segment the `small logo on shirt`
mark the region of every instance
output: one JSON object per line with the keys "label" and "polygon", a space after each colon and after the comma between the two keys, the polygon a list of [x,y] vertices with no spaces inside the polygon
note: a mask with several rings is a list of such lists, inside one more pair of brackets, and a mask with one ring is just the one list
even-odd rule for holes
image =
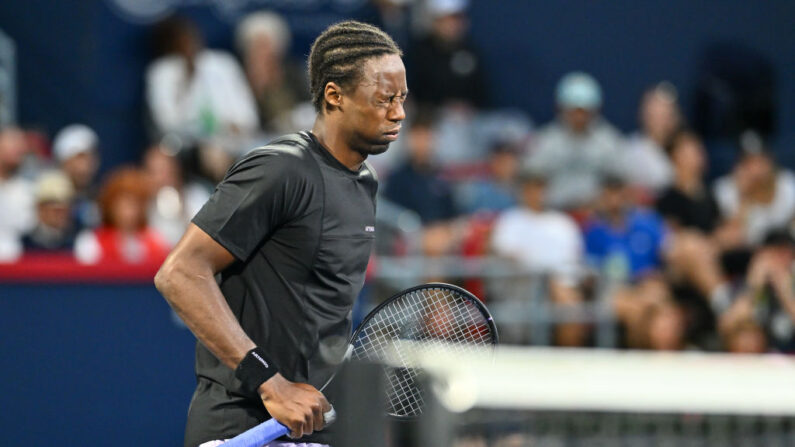
{"label": "small logo on shirt", "polygon": [[375,232],[375,227],[373,226],[365,226],[365,232],[366,232],[370,233]]}
{"label": "small logo on shirt", "polygon": [[255,352],[252,352],[252,355],[258,360],[267,368],[269,368],[269,364],[260,356]]}

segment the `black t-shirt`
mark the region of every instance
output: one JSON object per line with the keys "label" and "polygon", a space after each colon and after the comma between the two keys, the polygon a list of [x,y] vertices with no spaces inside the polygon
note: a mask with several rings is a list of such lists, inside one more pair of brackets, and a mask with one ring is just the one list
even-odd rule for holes
{"label": "black t-shirt", "polygon": [[[324,384],[344,355],[351,329],[351,307],[361,288],[375,235],[375,200],[377,180],[374,170],[365,162],[357,173],[349,170],[332,156],[309,131],[283,137],[251,152],[233,166],[193,222],[236,257],[237,261],[219,275],[219,285],[232,311],[249,337],[269,354],[283,376],[292,381],[309,383],[318,388]],[[196,372],[199,382],[189,413],[185,445],[194,446],[210,440],[229,438],[269,418],[258,396],[243,392],[232,370],[225,366],[201,343],[196,344]]]}
{"label": "black t-shirt", "polygon": [[673,221],[684,227],[697,229],[708,234],[715,229],[720,217],[719,210],[717,204],[712,195],[707,192],[701,194],[694,197],[685,194],[674,187],[669,187],[662,194],[656,202],[656,209],[665,219]]}

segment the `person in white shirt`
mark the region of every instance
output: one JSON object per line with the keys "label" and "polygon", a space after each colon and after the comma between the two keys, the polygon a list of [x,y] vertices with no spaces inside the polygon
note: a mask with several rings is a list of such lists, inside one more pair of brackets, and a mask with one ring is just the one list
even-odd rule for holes
{"label": "person in white shirt", "polygon": [[151,63],[146,72],[146,99],[155,126],[160,134],[174,133],[193,141],[199,141],[215,137],[230,138],[251,136],[258,128],[258,118],[254,100],[243,72],[235,58],[229,53],[204,48],[199,31],[192,22],[181,18],[170,18],[159,26],[158,40],[165,54]]}
{"label": "person in white shirt", "polygon": [[22,252],[21,236],[35,226],[35,215],[34,188],[33,184],[19,175],[19,169],[23,161],[28,149],[24,134],[20,129],[12,127],[0,130],[0,262],[15,260]]}
{"label": "person in white shirt", "polygon": [[730,225],[736,225],[745,237],[745,243],[750,246],[755,246],[762,242],[765,236],[772,231],[789,225],[795,217],[795,175],[789,170],[777,167],[772,155],[765,146],[760,137],[754,133],[745,133],[741,139],[741,157],[731,174],[717,180],[714,187],[715,195],[721,213]]}
{"label": "person in white shirt", "polygon": [[[547,179],[540,171],[526,170],[520,174],[520,205],[501,214],[495,224],[492,235],[492,247],[495,254],[514,260],[520,268],[534,275],[539,274],[548,279],[547,285],[551,300],[562,305],[576,306],[583,300],[578,287],[580,272],[583,262],[583,243],[579,229],[573,219],[566,214],[546,208]],[[587,333],[585,326],[578,323],[566,323],[558,326],[555,334],[557,344],[567,346],[578,346],[584,344]]]}
{"label": "person in white shirt", "polygon": [[601,88],[594,78],[582,71],[566,74],[558,83],[556,97],[559,113],[558,120],[540,129],[525,164],[532,169],[543,171],[549,174],[549,206],[560,209],[575,210],[590,206],[597,195],[602,177],[610,173],[622,153],[623,141],[618,131],[602,117],[599,112],[602,102]]}

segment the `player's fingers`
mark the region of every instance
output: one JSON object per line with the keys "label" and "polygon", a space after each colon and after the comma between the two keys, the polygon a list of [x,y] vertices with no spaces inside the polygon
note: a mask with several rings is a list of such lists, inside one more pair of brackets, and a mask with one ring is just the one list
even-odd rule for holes
{"label": "player's fingers", "polygon": [[299,421],[294,426],[292,431],[290,435],[290,437],[294,439],[298,439],[302,437],[303,436],[305,432],[304,428],[305,424],[304,423]]}
{"label": "player's fingers", "polygon": [[325,413],[331,410],[332,406],[331,405],[325,397],[321,394],[320,402],[322,413]]}
{"label": "player's fingers", "polygon": [[324,426],[324,420],[322,408],[320,403],[312,406],[313,420],[313,430],[318,431],[322,430]]}

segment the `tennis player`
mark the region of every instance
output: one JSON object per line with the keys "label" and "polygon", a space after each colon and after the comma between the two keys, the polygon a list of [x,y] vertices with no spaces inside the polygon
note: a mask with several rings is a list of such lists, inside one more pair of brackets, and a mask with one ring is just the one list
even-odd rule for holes
{"label": "tennis player", "polygon": [[[317,115],[313,130],[287,135],[249,153],[232,167],[154,277],[157,288],[198,338],[195,367],[198,383],[189,408],[184,446],[213,446],[273,417],[291,429],[290,437],[311,445],[328,443],[323,432],[323,413],[331,407],[318,388],[327,381],[344,355],[351,328],[351,307],[362,285],[375,234],[376,173],[366,161],[369,155],[383,153],[397,137],[405,115],[403,105],[408,92],[401,51],[391,38],[378,28],[350,20],[329,27],[314,41],[309,58],[310,89]],[[305,445],[279,441],[268,446]]]}

